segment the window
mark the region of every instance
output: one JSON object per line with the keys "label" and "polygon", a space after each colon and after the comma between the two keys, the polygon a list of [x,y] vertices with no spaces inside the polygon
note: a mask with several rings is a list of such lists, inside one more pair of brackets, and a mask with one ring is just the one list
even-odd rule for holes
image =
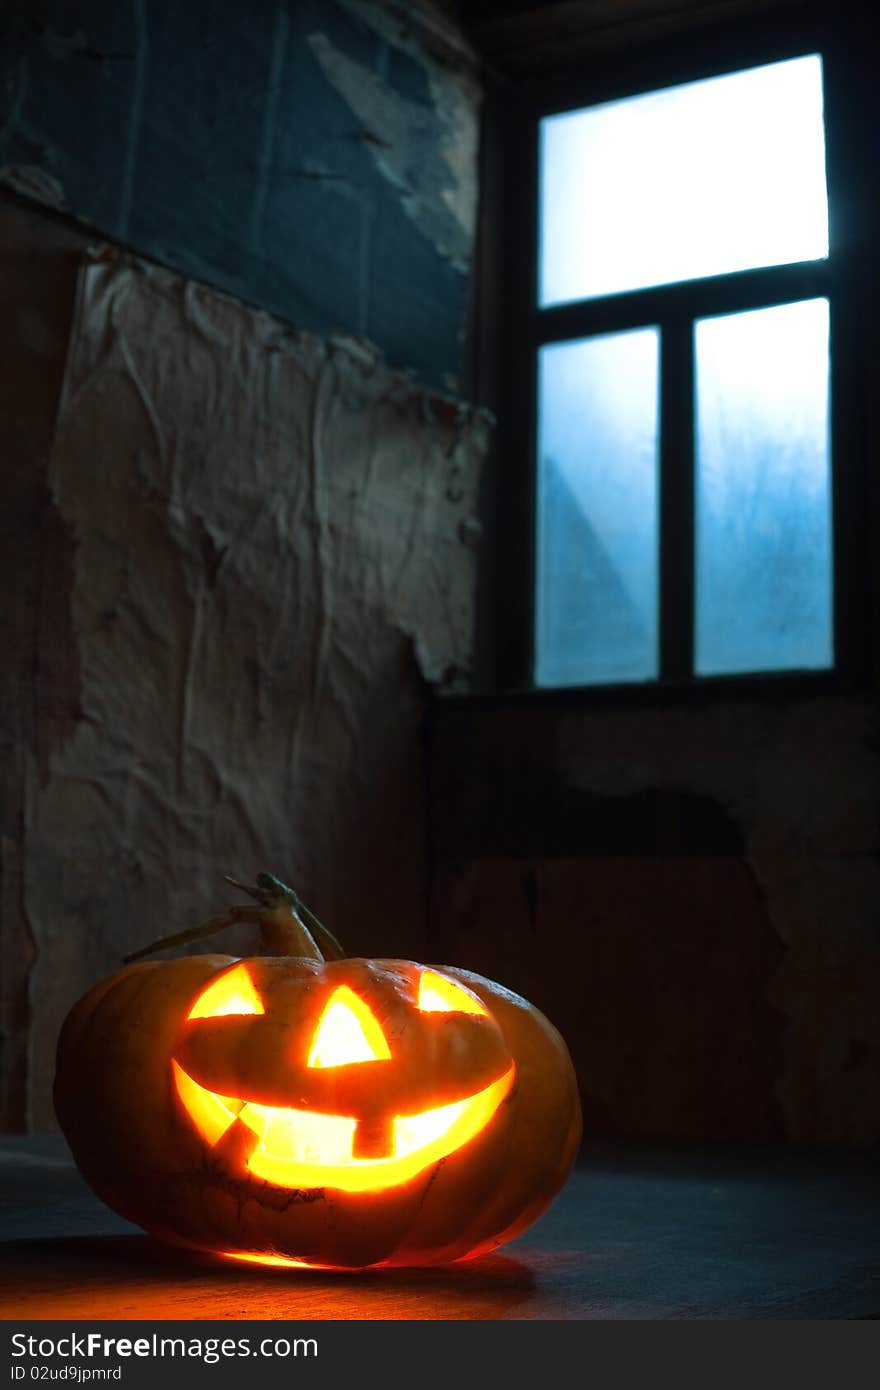
{"label": "window", "polygon": [[511,383],[515,428],[528,453],[527,506],[508,506],[515,522],[507,537],[531,560],[516,618],[527,638],[519,644],[519,683],[536,688],[703,685],[759,676],[834,677],[850,655],[855,534],[842,535],[855,498],[854,429],[843,430],[847,325],[845,236],[835,236],[828,127],[828,43],[801,33],[727,63],[717,47],[700,75],[654,83],[645,71],[593,96],[589,76],[539,90],[521,118],[517,159],[529,165],[532,222],[520,249],[509,335],[519,344]]}

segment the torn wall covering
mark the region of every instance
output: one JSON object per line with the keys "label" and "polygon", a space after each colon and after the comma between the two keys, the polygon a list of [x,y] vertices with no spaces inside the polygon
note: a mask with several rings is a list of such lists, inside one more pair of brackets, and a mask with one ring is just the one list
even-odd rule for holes
{"label": "torn wall covering", "polygon": [[50,1090],[56,1029],[70,1002],[134,948],[222,909],[237,898],[221,875],[248,877],[265,868],[291,880],[354,954],[418,956],[424,940],[425,840],[421,727],[425,681],[453,684],[470,661],[475,555],[465,543],[489,428],[484,415],[425,395],[356,344],[290,332],[267,315],[153,267],[118,260],[84,266],[48,483],[56,539],[46,567],[64,550],[69,580],[45,590],[41,642],[72,653],[55,706],[65,717],[46,717],[27,756],[23,899],[33,938],[28,1120],[36,1129],[52,1126]]}
{"label": "torn wall covering", "polygon": [[281,0],[243,5],[235,0],[137,0],[121,5],[115,0],[19,0],[10,13],[0,4],[0,183],[89,225],[117,243],[318,334],[357,333],[376,345],[390,364],[412,372],[430,388],[460,393],[477,192],[476,149],[480,102],[477,58],[455,25],[430,5],[402,0]]}

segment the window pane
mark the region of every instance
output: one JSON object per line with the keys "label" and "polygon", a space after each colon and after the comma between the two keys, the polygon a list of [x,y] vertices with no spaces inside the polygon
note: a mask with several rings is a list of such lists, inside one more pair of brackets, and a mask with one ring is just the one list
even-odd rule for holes
{"label": "window pane", "polygon": [[828,254],[821,58],[811,55],[543,119],[540,132],[540,305],[544,307],[573,300],[755,267],[822,258]]}
{"label": "window pane", "polygon": [[832,661],[832,596],[828,422],[829,319],[827,299],[814,300],[703,320],[696,325],[697,412],[696,667],[698,674],[828,667]]}
{"label": "window pane", "polygon": [[658,331],[652,328],[542,347],[539,356],[539,441],[536,648],[536,683],[549,686],[643,680],[657,675],[657,479]]}

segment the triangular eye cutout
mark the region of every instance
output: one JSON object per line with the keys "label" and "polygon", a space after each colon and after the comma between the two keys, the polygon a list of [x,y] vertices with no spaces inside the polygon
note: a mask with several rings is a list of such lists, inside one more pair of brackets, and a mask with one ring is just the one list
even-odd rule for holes
{"label": "triangular eye cutout", "polygon": [[420,976],[418,1000],[418,1010],[425,1012],[460,1012],[478,1015],[487,1015],[487,1010],[475,996],[455,982],[436,972],[425,969]]}
{"label": "triangular eye cutout", "polygon": [[348,986],[339,986],[330,998],[317,1026],[307,1064],[310,1067],[320,1068],[338,1066],[356,1062],[390,1059],[391,1053],[379,1023],[366,1004]]}
{"label": "triangular eye cutout", "polygon": [[188,1016],[189,1020],[230,1015],[256,1015],[265,1013],[265,1008],[244,965],[239,964],[219,977],[200,995]]}

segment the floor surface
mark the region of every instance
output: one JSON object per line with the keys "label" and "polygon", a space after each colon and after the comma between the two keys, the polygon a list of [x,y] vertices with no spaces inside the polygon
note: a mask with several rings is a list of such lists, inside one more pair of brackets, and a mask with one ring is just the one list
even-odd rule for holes
{"label": "floor surface", "polygon": [[527,1233],[495,1255],[442,1269],[369,1271],[352,1274],[261,1269],[163,1247],[110,1212],[85,1186],[59,1136],[0,1137],[0,1315],[5,1319],[446,1319],[637,1319],[859,1319],[880,1317],[880,1160],[877,1156],[685,1146],[591,1145],[553,1206]]}

